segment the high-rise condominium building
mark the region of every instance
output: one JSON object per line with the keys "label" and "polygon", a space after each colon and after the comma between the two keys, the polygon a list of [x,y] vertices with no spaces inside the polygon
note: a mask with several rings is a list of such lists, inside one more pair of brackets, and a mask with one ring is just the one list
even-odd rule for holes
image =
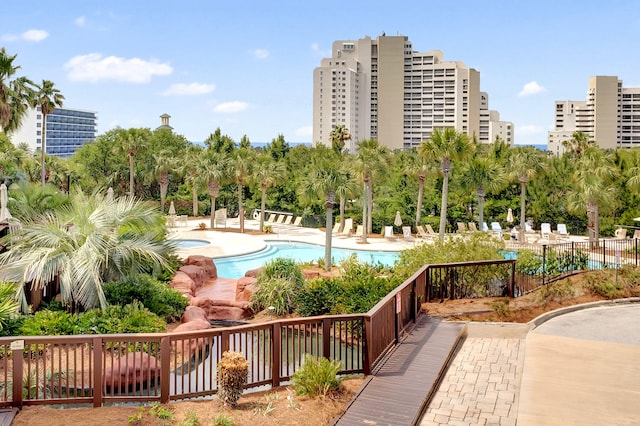
{"label": "high-rise condominium building", "polygon": [[[57,108],[46,116],[46,132],[45,151],[49,156],[68,157],[72,156],[79,147],[95,139],[97,130],[97,112],[65,108]],[[39,107],[29,110],[23,121],[20,129],[9,136],[15,145],[23,142],[27,143],[31,150],[41,149],[42,137],[42,126],[43,116]]]}
{"label": "high-rise condominium building", "polygon": [[493,142],[497,136],[512,145],[514,140],[514,131],[512,123],[499,121],[499,112],[488,110],[488,95],[480,90],[480,73],[461,62],[444,62],[443,52],[435,50],[424,53],[413,51],[411,42],[404,36],[387,36],[383,34],[374,40],[369,37],[353,41],[334,41],[332,48],[332,57],[322,59],[320,66],[314,70],[313,123],[313,144],[330,144],[330,135],[335,126],[342,125],[348,128],[352,137],[347,148],[354,153],[356,141],[375,138],[383,145],[393,149],[404,149],[416,146],[422,141],[428,139],[435,128],[452,127],[485,143]]}
{"label": "high-rise condominium building", "polygon": [[624,88],[617,76],[594,76],[589,79],[586,101],[555,101],[555,123],[554,130],[548,133],[548,150],[559,156],[565,151],[563,142],[571,139],[572,135],[576,130],[584,133],[601,148],[623,148],[640,147],[640,88]]}

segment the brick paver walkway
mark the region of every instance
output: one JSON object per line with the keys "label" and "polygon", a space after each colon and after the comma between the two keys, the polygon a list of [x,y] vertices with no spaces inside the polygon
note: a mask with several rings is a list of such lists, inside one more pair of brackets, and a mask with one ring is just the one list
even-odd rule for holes
{"label": "brick paver walkway", "polygon": [[524,362],[525,340],[512,338],[467,338],[454,359],[431,402],[420,424],[427,425],[516,425],[518,410],[518,398]]}

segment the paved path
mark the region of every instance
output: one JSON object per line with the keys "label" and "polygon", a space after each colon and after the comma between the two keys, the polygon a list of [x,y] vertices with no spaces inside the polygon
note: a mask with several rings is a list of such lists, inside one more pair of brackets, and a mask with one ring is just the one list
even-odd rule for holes
{"label": "paved path", "polygon": [[518,397],[524,361],[526,328],[519,326],[509,327],[474,325],[472,330],[467,329],[469,334],[447,371],[420,424],[425,425],[516,425],[518,412]]}

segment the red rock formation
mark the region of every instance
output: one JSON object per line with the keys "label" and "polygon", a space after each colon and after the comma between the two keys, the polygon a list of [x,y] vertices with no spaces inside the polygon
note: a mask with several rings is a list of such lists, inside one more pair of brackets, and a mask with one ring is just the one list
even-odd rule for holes
{"label": "red rock formation", "polygon": [[192,255],[187,258],[184,265],[195,265],[201,267],[205,272],[208,278],[217,278],[217,269],[214,262],[212,258],[204,256],[198,255]]}
{"label": "red rock formation", "polygon": [[155,379],[160,377],[161,366],[160,361],[146,353],[142,352],[133,352],[114,360],[112,365],[106,367],[103,379],[104,384],[111,389],[116,388],[120,389],[125,388],[136,388],[141,386],[149,381],[154,382]]}
{"label": "red rock formation", "polygon": [[201,288],[208,279],[204,269],[201,267],[194,265],[185,265],[179,268],[179,272],[182,272],[186,274],[194,281],[196,289]]}
{"label": "red rock formation", "polygon": [[[185,362],[189,359],[199,354],[202,354],[204,349],[211,339],[207,337],[194,338],[172,341],[172,346],[174,346],[177,354]],[[211,325],[207,319],[196,319],[185,323],[184,323],[175,328],[174,333],[196,331],[210,329]],[[204,354],[199,357],[204,357]]]}
{"label": "red rock formation", "polygon": [[264,267],[260,267],[255,269],[249,270],[245,273],[245,277],[250,277],[257,278],[260,273],[264,270]]}
{"label": "red rock formation", "polygon": [[195,296],[196,285],[189,275],[181,271],[177,271],[174,276],[171,282],[171,287],[177,290],[186,295],[191,296]]}
{"label": "red rock formation", "polygon": [[196,320],[202,320],[207,321],[206,313],[203,309],[196,306],[187,306],[183,314],[181,319],[181,323],[185,323]]}

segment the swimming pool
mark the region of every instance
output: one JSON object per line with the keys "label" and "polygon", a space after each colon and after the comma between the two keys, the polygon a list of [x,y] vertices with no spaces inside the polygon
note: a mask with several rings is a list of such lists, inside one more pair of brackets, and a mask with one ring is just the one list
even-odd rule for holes
{"label": "swimming pool", "polygon": [[174,241],[176,245],[176,247],[184,249],[190,248],[194,248],[203,247],[209,245],[210,243],[209,241],[196,239],[175,239]]}
{"label": "swimming pool", "polygon": [[[276,258],[289,258],[299,262],[314,262],[324,257],[325,247],[313,244],[295,242],[267,241],[267,248],[259,252],[238,256],[219,258],[214,258],[218,276],[226,278],[239,278],[245,275],[246,271],[264,266],[269,261]],[[381,263],[386,266],[392,266],[398,257],[398,252],[353,250],[338,248],[332,248],[332,258],[334,263],[338,263],[354,253],[360,261],[373,264]]]}

